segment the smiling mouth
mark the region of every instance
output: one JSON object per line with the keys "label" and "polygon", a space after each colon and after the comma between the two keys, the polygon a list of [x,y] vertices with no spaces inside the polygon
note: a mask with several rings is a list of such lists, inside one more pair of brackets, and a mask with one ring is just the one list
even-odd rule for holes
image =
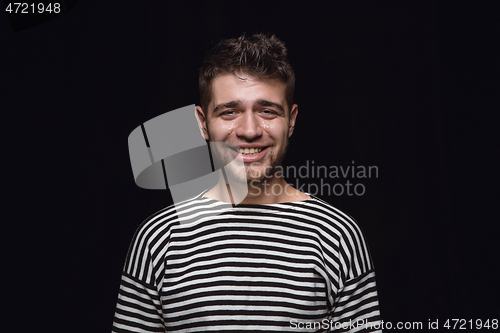
{"label": "smiling mouth", "polygon": [[242,148],[232,149],[235,151],[244,155],[255,155],[259,153],[263,150],[267,149],[267,147],[263,147],[265,148]]}

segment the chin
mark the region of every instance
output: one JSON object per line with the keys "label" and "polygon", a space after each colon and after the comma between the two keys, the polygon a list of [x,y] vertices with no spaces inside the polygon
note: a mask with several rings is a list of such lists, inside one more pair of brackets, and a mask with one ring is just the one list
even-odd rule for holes
{"label": "chin", "polygon": [[260,184],[265,182],[266,178],[267,177],[261,176],[255,176],[247,175],[247,184]]}
{"label": "chin", "polygon": [[[235,167],[234,165],[227,165],[225,169],[229,178],[237,182],[241,183],[245,183],[249,185],[251,183],[261,183],[265,181],[268,175],[264,174],[264,168],[259,168],[258,170],[252,169],[248,167],[242,168]],[[270,170],[269,166],[267,169]]]}
{"label": "chin", "polygon": [[245,169],[244,168],[240,168],[230,164],[225,166],[226,174],[229,179],[238,183],[247,183],[248,181],[248,175]]}
{"label": "chin", "polygon": [[246,173],[247,175],[247,182],[263,183],[272,178],[273,173],[275,168],[274,167],[270,167],[270,165],[265,165],[258,169],[248,169]]}

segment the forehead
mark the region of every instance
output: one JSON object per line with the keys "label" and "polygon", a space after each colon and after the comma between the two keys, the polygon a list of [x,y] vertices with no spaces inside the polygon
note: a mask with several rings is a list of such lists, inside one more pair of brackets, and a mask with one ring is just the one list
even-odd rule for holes
{"label": "forehead", "polygon": [[286,84],[279,80],[274,80],[257,78],[244,74],[234,74],[229,73],[220,75],[213,79],[211,84],[212,98],[209,109],[213,110],[216,105],[237,100],[250,104],[258,100],[267,100],[274,103],[279,104],[286,108]]}

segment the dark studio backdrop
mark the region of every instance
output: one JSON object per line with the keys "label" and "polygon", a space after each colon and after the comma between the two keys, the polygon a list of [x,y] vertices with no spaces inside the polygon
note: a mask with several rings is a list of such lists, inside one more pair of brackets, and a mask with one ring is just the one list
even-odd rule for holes
{"label": "dark studio backdrop", "polygon": [[[4,298],[1,311],[12,332],[110,332],[124,259],[136,228],[148,216],[172,202],[168,191],[143,190],[134,184],[126,140],[131,131],[144,122],[163,113],[198,102],[197,72],[205,52],[222,38],[236,37],[243,33],[272,32],[285,41],[297,77],[296,96],[300,114],[285,164],[300,167],[308,162],[326,166],[378,166],[378,177],[348,180],[365,185],[364,195],[322,195],[323,199],[353,216],[363,229],[375,263],[382,319],[394,323],[401,321],[422,322],[426,328],[429,321],[452,319],[499,319],[497,180],[498,75],[499,5],[420,2],[332,2],[327,5],[313,2],[224,5],[215,3],[194,5],[186,2],[116,1],[81,1],[57,19],[14,33],[5,12],[0,13],[3,150],[3,228],[2,257]],[[300,184],[321,183],[318,178],[300,179]],[[346,184],[346,178],[323,180]]]}

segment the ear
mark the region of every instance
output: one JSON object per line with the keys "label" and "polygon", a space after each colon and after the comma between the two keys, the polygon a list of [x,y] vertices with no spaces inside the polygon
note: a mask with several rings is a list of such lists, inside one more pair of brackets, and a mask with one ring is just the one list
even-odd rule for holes
{"label": "ear", "polygon": [[196,106],[195,109],[195,114],[202,137],[206,140],[209,140],[209,137],[207,127],[206,117],[205,113],[201,107],[202,106]]}
{"label": "ear", "polygon": [[293,133],[297,116],[298,114],[298,105],[296,104],[294,104],[291,109],[290,113],[289,124],[289,130],[288,137],[292,137],[291,136]]}

